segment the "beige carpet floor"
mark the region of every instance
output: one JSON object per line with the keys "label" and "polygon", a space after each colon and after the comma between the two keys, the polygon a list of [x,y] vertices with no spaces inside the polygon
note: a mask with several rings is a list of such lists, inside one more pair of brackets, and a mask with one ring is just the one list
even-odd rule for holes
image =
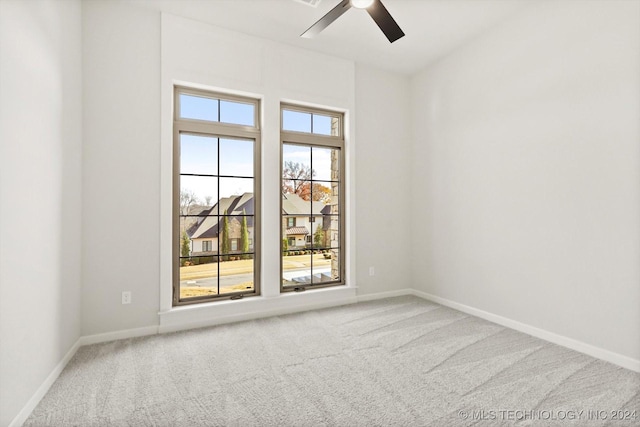
{"label": "beige carpet floor", "polygon": [[616,366],[509,329],[415,297],[400,297],[163,335],[117,341],[81,347],[25,424],[29,426],[430,426],[570,425],[581,426],[640,426],[640,374]]}

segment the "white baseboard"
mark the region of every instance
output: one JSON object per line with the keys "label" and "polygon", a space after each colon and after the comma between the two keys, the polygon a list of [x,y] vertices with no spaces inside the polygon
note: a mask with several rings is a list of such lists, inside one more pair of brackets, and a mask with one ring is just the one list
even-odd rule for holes
{"label": "white baseboard", "polygon": [[81,346],[117,340],[144,336],[158,334],[158,326],[147,326],[149,327],[144,327],[97,334],[94,335],[82,336],[79,341]]}
{"label": "white baseboard", "polygon": [[488,312],[450,300],[417,290],[411,289],[413,295],[495,323],[527,334],[576,351],[614,364],[636,372],[640,372],[640,360],[639,360],[610,351],[564,336]]}
{"label": "white baseboard", "polygon": [[357,302],[363,302],[382,299],[387,298],[402,296],[409,295],[414,295],[413,290],[409,288],[399,290],[382,292],[371,294],[357,295]]}
{"label": "white baseboard", "polygon": [[79,338],[68,351],[40,386],[22,409],[9,425],[9,427],[18,427],[23,424],[45,395],[64,369],[68,363],[75,354],[81,345]]}

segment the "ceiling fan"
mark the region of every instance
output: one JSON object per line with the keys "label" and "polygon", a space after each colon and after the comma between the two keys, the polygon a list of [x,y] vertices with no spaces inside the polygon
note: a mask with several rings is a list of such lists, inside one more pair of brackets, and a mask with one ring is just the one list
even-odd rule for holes
{"label": "ceiling fan", "polygon": [[365,9],[376,23],[391,43],[392,43],[405,35],[391,15],[380,0],[342,0],[340,3],[304,32],[300,37],[310,38],[315,36],[337,19],[352,7],[359,9]]}

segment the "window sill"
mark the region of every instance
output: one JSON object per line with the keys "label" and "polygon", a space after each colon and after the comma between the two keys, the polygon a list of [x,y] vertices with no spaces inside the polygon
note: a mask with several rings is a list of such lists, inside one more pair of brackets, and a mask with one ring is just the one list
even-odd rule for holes
{"label": "window sill", "polygon": [[168,310],[159,312],[160,324],[159,329],[160,333],[210,326],[220,324],[253,319],[309,310],[353,303],[357,302],[355,287],[341,286],[337,287],[315,289],[300,293],[294,292],[282,293],[274,297],[255,296],[239,300],[226,300],[174,307]]}

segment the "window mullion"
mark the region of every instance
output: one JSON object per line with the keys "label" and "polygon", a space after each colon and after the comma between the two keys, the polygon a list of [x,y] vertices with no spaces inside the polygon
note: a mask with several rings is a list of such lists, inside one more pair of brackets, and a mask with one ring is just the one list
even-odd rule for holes
{"label": "window mullion", "polygon": [[[220,248],[221,244],[221,236],[220,223],[221,219],[220,212],[220,204],[219,206],[220,197],[220,138],[217,138],[217,173],[218,175],[216,184],[217,186],[217,197],[218,201],[217,206],[218,206],[216,211],[217,217],[218,236],[217,243],[217,259],[216,257],[217,265],[217,275],[216,279],[217,295],[220,295],[221,259],[222,261]],[[226,238],[226,236],[222,236],[222,238]]]}

